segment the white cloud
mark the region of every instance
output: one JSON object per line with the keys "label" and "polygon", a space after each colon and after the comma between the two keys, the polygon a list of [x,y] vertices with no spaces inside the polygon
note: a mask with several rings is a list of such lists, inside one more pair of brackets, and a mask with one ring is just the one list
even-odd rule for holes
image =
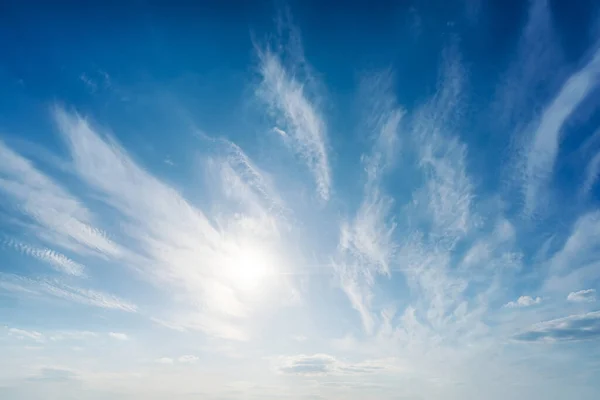
{"label": "white cloud", "polygon": [[518,308],[527,307],[539,304],[543,301],[541,297],[521,296],[515,301],[512,301],[504,305],[504,307],[511,308]]}
{"label": "white cloud", "polygon": [[588,164],[586,171],[586,175],[585,180],[582,186],[582,190],[585,195],[590,192],[596,183],[597,180],[600,175],[600,153],[596,153],[592,158]]}
{"label": "white cloud", "polygon": [[41,333],[37,331],[32,331],[15,328],[10,328],[8,331],[9,335],[12,336],[16,337],[20,339],[29,339],[33,340],[37,342],[41,342],[45,341],[44,335]]}
{"label": "white cloud", "polygon": [[519,127],[524,123],[523,119],[532,116],[531,105],[538,101],[536,94],[539,89],[552,82],[563,58],[561,47],[553,23],[553,16],[547,0],[530,1],[528,19],[520,37],[515,59],[511,64],[499,87],[493,117],[498,119],[498,122],[511,126],[515,125]]}
{"label": "white cloud", "polygon": [[548,276],[544,285],[546,291],[567,292],[576,290],[600,277],[600,270],[598,260],[600,249],[597,244],[600,239],[600,212],[594,211],[582,215],[576,220],[570,233],[561,249],[555,253],[546,261],[548,266]]}
{"label": "white cloud", "polygon": [[104,292],[67,285],[57,280],[25,278],[17,275],[0,273],[0,289],[17,296],[21,295],[59,298],[65,300],[86,305],[129,312],[137,312],[137,306],[118,297]]}
{"label": "white cloud", "polygon": [[581,290],[576,292],[572,292],[568,294],[567,299],[568,301],[573,302],[583,303],[584,302],[595,302],[596,300],[595,293],[596,295],[596,290],[594,289],[588,289],[584,290]]}
{"label": "white cloud", "polygon": [[26,216],[33,232],[42,240],[71,250],[82,251],[87,250],[103,256],[118,256],[122,250],[110,240],[104,232],[97,228],[93,227],[93,218],[90,212],[73,196],[51,179],[37,170],[30,161],[15,153],[0,140],[0,188],[18,207],[19,212]]}
{"label": "white cloud", "polygon": [[72,330],[70,331],[62,331],[54,332],[49,335],[50,340],[54,341],[69,340],[85,340],[98,337],[97,333],[89,331],[82,331]]}
{"label": "white cloud", "polygon": [[84,266],[74,261],[62,254],[48,248],[40,248],[32,246],[28,244],[19,242],[13,239],[8,239],[3,243],[7,246],[12,248],[21,253],[38,259],[49,264],[58,271],[68,275],[79,276],[84,276]]}
{"label": "white cloud", "polygon": [[534,211],[539,202],[540,191],[544,189],[551,177],[558,152],[561,139],[562,128],[565,122],[588,95],[597,85],[600,78],[600,50],[597,50],[589,62],[567,80],[551,103],[544,111],[534,134],[532,143],[527,155],[527,162],[525,174],[526,181],[525,186],[525,211],[530,214]]}
{"label": "white cloud", "polygon": [[527,331],[517,334],[514,338],[519,341],[528,342],[553,342],[564,341],[568,342],[599,339],[600,335],[600,311],[596,311],[583,314],[579,314],[543,322],[530,327]]}
{"label": "white cloud", "polygon": [[304,161],[311,171],[316,182],[319,196],[324,200],[329,200],[331,187],[331,174],[328,159],[326,144],[327,137],[325,121],[316,106],[309,100],[303,83],[298,81],[296,76],[285,69],[278,55],[267,49],[259,52],[262,81],[257,93],[271,108],[277,120],[286,129],[276,128],[278,133]]}
{"label": "white cloud", "polygon": [[162,289],[169,288],[176,296],[178,313],[170,313],[169,318],[154,317],[169,326],[203,331],[210,335],[243,340],[246,336],[241,326],[252,312],[251,305],[243,300],[247,292],[257,290],[263,279],[276,279],[269,272],[278,265],[275,255],[279,238],[277,218],[283,208],[269,181],[237,146],[228,142],[226,159],[212,158],[212,164],[218,174],[214,175],[224,196],[223,207],[231,206],[234,211],[230,214],[224,213],[210,221],[202,211],[188,203],[177,191],[160,181],[133,161],[126,151],[112,140],[97,133],[84,118],[76,114],[71,114],[60,108],[55,108],[54,115],[72,156],[74,169],[78,176],[110,206],[122,216],[123,233],[141,250],[139,254],[124,254],[127,262]]}
{"label": "white cloud", "polygon": [[198,361],[200,359],[196,356],[192,355],[182,355],[176,360],[180,363],[188,364],[192,364]]}
{"label": "white cloud", "polygon": [[163,357],[156,360],[155,361],[156,363],[168,365],[172,365],[176,363],[185,364],[192,364],[196,363],[199,359],[197,356],[191,355],[183,355],[177,358],[167,357]]}
{"label": "white cloud", "polygon": [[130,339],[129,338],[128,335],[124,333],[110,332],[108,334],[111,338],[122,341],[126,341]]}
{"label": "white cloud", "polygon": [[354,375],[369,374],[379,372],[389,367],[387,360],[379,360],[356,363],[343,362],[328,354],[323,354],[305,355],[301,354],[292,356],[283,356],[276,359],[278,371],[283,374],[310,376],[337,375]]}
{"label": "white cloud", "polygon": [[386,74],[378,74],[363,81],[362,96],[366,110],[365,125],[372,143],[371,151],[362,155],[361,159],[366,173],[362,203],[351,221],[342,223],[340,230],[339,253],[333,263],[342,288],[347,295],[353,307],[358,311],[365,329],[368,333],[373,332],[374,318],[370,311],[372,295],[371,291],[376,275],[390,276],[390,264],[393,259],[396,246],[392,238],[396,225],[390,215],[390,210],[393,203],[392,199],[384,194],[380,186],[383,173],[393,164],[393,158],[397,151],[398,133],[403,111],[396,103],[395,99],[391,94],[391,77]]}

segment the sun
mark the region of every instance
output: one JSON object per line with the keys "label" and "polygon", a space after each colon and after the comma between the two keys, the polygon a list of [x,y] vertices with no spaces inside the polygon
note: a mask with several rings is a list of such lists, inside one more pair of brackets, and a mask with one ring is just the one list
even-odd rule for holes
{"label": "sun", "polygon": [[228,268],[230,277],[235,287],[244,292],[254,292],[262,286],[272,273],[274,266],[274,262],[272,254],[261,245],[247,243],[237,247],[230,258]]}

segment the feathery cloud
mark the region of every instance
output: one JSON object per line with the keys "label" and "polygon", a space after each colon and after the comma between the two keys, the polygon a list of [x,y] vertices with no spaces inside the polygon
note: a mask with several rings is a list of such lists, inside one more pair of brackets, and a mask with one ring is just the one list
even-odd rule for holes
{"label": "feathery cloud", "polygon": [[76,287],[65,284],[57,280],[43,279],[33,279],[11,274],[0,273],[0,289],[17,296],[27,296],[52,297],[81,304],[103,308],[119,310],[127,312],[137,312],[137,306],[118,297],[104,292]]}
{"label": "feathery cloud", "polygon": [[390,197],[384,194],[380,186],[383,173],[392,165],[398,142],[397,135],[403,111],[397,104],[391,92],[391,77],[387,74],[379,74],[364,80],[362,95],[367,110],[365,125],[372,143],[371,151],[360,156],[366,172],[363,200],[352,221],[342,223],[340,230],[339,253],[333,263],[334,269],[338,275],[341,287],[347,295],[352,305],[360,314],[364,329],[369,333],[373,330],[374,318],[370,311],[371,291],[376,275],[390,276],[390,264],[393,259],[396,246],[392,238],[396,225],[390,218],[390,211],[393,201]]}
{"label": "feathery cloud", "polygon": [[85,275],[84,271],[85,267],[60,253],[48,248],[40,248],[32,246],[28,244],[19,242],[13,239],[9,239],[4,242],[5,246],[12,248],[21,253],[38,259],[49,264],[58,271],[73,276],[83,276]]}
{"label": "feathery cloud", "polygon": [[69,249],[77,251],[87,250],[103,256],[118,256],[122,251],[116,244],[112,242],[104,232],[93,226],[93,219],[91,213],[73,196],[47,176],[37,170],[30,161],[17,154],[0,141],[0,188],[18,207],[19,212],[28,217],[34,233],[42,240]]}
{"label": "feathery cloud", "polygon": [[269,107],[279,125],[285,127],[285,130],[280,128],[276,130],[284,141],[302,158],[312,173],[316,182],[319,196],[325,201],[329,200],[331,188],[331,173],[328,160],[327,149],[327,133],[325,121],[314,103],[310,100],[302,82],[298,81],[296,76],[282,65],[280,57],[269,49],[258,50],[262,81],[256,93]]}

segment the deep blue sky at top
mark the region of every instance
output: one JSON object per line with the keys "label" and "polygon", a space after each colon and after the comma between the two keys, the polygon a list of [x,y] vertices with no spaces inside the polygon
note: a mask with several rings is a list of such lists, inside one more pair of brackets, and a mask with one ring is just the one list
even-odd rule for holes
{"label": "deep blue sky at top", "polygon": [[[295,24],[302,30],[303,47],[308,61],[327,84],[324,105],[329,117],[330,145],[337,150],[332,162],[351,169],[362,144],[355,134],[355,93],[357,81],[365,73],[389,67],[394,69],[397,101],[409,110],[435,92],[443,49],[453,42],[458,47],[469,77],[469,109],[465,110],[467,134],[484,151],[468,154],[475,166],[489,162],[490,156],[503,154],[487,150],[506,146],[507,135],[503,135],[499,127],[482,126],[480,105],[488,105],[502,74],[508,67],[527,16],[528,2],[515,0],[486,1],[292,1],[284,3],[275,1],[86,1],[4,1],[0,6],[0,43],[3,61],[0,68],[0,82],[4,95],[0,100],[0,129],[14,136],[23,136],[52,148],[55,141],[46,118],[31,118],[35,114],[46,116],[48,104],[57,101],[76,107],[81,112],[93,111],[93,117],[100,121],[108,121],[120,140],[143,153],[151,144],[169,154],[180,152],[187,142],[182,136],[175,144],[165,132],[177,134],[176,120],[182,121],[181,132],[191,120],[210,135],[224,135],[244,145],[254,146],[253,130],[266,123],[247,109],[248,92],[256,59],[252,41],[262,44],[268,41],[276,29],[275,17],[289,8]],[[571,72],[579,66],[593,40],[591,33],[595,32],[592,0],[564,1],[550,1],[555,25],[563,45],[565,61],[572,69],[555,72],[556,83],[550,82],[544,89],[557,88]],[[591,132],[582,132],[582,136],[570,135],[576,148]],[[94,81],[98,87],[92,90],[81,82],[82,75]],[[185,114],[173,119],[172,109],[185,110]],[[559,173],[569,182],[568,168]],[[553,93],[535,93],[543,100]],[[600,117],[589,119],[590,128]],[[104,73],[111,79],[102,84]],[[344,172],[337,181],[344,183]],[[167,110],[163,116],[156,110]]]}

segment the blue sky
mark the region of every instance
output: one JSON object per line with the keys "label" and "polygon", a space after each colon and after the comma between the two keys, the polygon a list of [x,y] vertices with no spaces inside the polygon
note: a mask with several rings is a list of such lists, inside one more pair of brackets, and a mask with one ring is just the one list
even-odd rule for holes
{"label": "blue sky", "polygon": [[157,1],[91,3],[7,2],[0,7],[0,396],[7,399],[345,399],[596,399],[600,394],[600,309],[597,298],[600,285],[600,8],[592,1],[468,1],[346,2],[199,2],[177,6]]}

